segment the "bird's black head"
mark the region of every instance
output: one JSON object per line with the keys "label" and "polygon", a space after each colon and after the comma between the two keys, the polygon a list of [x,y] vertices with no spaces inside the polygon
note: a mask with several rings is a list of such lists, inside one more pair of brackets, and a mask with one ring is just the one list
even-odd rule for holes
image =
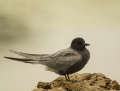
{"label": "bird's black head", "polygon": [[85,42],[83,38],[76,38],[74,39],[73,40],[71,44],[71,48],[78,50],[84,50],[85,48],[85,46],[91,45],[86,43]]}

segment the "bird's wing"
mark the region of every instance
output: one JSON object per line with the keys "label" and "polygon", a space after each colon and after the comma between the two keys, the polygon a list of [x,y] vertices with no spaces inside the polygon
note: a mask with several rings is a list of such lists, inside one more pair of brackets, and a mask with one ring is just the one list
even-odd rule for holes
{"label": "bird's wing", "polygon": [[19,55],[24,57],[26,58],[21,58],[5,57],[5,58],[14,60],[19,61],[26,63],[37,64],[41,64],[45,65],[50,68],[57,70],[57,71],[66,70],[73,65],[81,61],[82,60],[82,56],[77,52],[74,50],[70,48],[66,48],[68,49],[64,49],[53,54],[30,54],[26,53],[18,52],[11,50],[10,51],[14,53],[19,54]]}
{"label": "bird's wing", "polygon": [[64,49],[55,53],[51,55],[49,55],[49,58],[52,58],[48,61],[39,61],[39,63],[47,66],[50,68],[57,70],[57,71],[66,70],[73,65],[80,62],[82,60],[82,56],[77,52],[74,50],[70,48],[66,49]]}

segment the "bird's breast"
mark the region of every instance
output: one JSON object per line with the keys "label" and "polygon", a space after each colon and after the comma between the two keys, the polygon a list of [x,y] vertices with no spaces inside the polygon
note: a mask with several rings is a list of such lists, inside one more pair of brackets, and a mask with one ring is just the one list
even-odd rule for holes
{"label": "bird's breast", "polygon": [[81,63],[84,65],[87,63],[90,58],[90,51],[89,53],[88,49],[84,49],[86,50],[80,52],[81,56],[82,54],[82,59]]}
{"label": "bird's breast", "polygon": [[90,57],[90,54],[88,50],[86,49],[83,51],[78,52],[81,54],[82,58],[82,60],[81,60],[69,68],[66,73],[71,74],[76,72],[82,69],[87,63]]}

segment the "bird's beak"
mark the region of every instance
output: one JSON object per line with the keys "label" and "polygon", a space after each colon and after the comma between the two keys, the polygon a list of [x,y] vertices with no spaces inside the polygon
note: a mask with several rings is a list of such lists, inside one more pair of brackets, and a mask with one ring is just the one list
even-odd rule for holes
{"label": "bird's beak", "polygon": [[91,44],[86,43],[83,45],[88,46]]}

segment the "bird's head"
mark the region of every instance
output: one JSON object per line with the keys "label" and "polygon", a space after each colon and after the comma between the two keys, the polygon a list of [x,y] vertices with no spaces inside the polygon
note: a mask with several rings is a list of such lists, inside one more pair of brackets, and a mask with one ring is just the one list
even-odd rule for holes
{"label": "bird's head", "polygon": [[85,43],[85,40],[82,38],[77,38],[73,39],[73,41],[71,43],[71,48],[78,50],[84,50],[85,48],[85,46],[89,46],[90,44]]}

